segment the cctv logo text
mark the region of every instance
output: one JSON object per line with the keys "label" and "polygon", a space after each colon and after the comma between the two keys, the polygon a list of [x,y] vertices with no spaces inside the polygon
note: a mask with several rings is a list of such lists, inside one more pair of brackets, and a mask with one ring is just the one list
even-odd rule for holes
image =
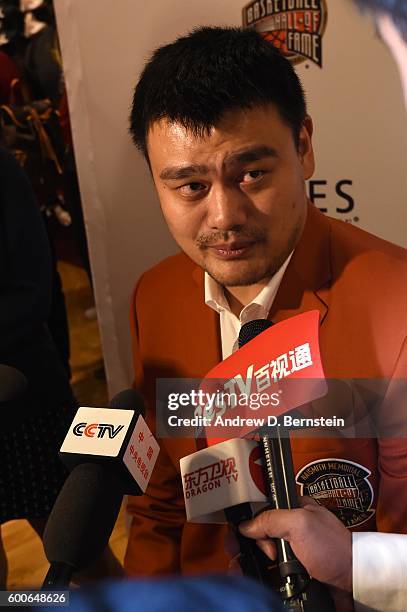
{"label": "cctv logo text", "polygon": [[74,435],[80,437],[84,436],[94,438],[92,437],[102,438],[106,436],[111,439],[115,438],[120,432],[124,427],[124,425],[119,425],[115,427],[113,424],[101,424],[93,423],[89,424],[85,423],[79,423],[73,427],[73,431]]}

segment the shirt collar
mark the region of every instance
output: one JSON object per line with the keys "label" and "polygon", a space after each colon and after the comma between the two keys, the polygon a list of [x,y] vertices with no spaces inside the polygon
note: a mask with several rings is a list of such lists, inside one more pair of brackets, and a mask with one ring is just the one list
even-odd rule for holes
{"label": "shirt collar", "polygon": [[[293,250],[283,264],[270,280],[268,284],[260,291],[253,301],[245,306],[240,313],[239,318],[241,324],[254,319],[267,318],[272,304],[276,295],[285,271],[292,256]],[[216,281],[205,271],[204,279],[205,299],[205,304],[214,310],[219,313],[227,312],[234,316],[230,309],[229,305],[225,296],[223,286]]]}

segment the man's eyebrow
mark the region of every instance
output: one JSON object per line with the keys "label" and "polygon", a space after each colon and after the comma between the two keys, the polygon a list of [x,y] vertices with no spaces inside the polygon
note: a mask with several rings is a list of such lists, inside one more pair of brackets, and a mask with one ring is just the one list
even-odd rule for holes
{"label": "man's eyebrow", "polygon": [[265,145],[261,145],[242,150],[235,153],[230,154],[225,160],[225,165],[233,165],[237,163],[248,163],[266,158],[267,157],[272,157],[277,158],[278,156],[277,151],[273,148],[269,146]]}
{"label": "man's eyebrow", "polygon": [[[224,165],[234,165],[238,163],[248,163],[266,158],[267,157],[278,157],[277,151],[272,147],[265,145],[251,147],[231,154],[225,159]],[[163,169],[159,176],[163,180],[174,180],[185,179],[195,175],[209,174],[209,168],[205,165],[190,165],[188,166],[179,166],[167,167]]]}
{"label": "man's eyebrow", "polygon": [[188,166],[180,166],[168,167],[163,169],[159,176],[163,180],[175,180],[188,178],[194,175],[201,174],[206,174],[209,172],[209,168],[204,165],[192,165]]}

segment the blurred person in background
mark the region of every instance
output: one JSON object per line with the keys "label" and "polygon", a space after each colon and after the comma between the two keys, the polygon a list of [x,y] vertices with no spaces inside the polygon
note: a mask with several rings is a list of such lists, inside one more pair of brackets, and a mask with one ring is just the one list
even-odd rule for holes
{"label": "blurred person in background", "polygon": [[283,612],[284,608],[275,594],[263,586],[250,579],[233,576],[222,576],[211,575],[184,578],[174,577],[165,579],[143,580],[129,580],[118,583],[107,583],[96,588],[82,589],[72,592],[70,596],[69,608],[70,612],[166,612],[173,609],[179,612],[245,612]]}
{"label": "blurred person in background", "polygon": [[[4,105],[0,112],[0,144],[12,151],[28,175],[40,206],[50,242],[53,268],[53,296],[48,325],[65,367],[70,376],[70,349],[67,314],[61,279],[57,267],[57,253],[59,241],[73,240],[91,285],[91,276],[85,229],[71,136],[67,100],[53,6],[51,0],[0,0],[0,48],[17,69],[9,91],[5,90]],[[93,306],[84,313],[91,318],[96,318],[96,312]],[[65,227],[72,226],[69,230],[61,230],[61,225]]]}
{"label": "blurred person in background", "polygon": [[[14,158],[4,150],[0,149],[0,363],[14,367],[23,373],[29,383],[22,398],[1,406],[3,418],[0,427],[0,525],[12,519],[26,518],[37,534],[41,537],[49,512],[68,473],[58,458],[58,451],[76,409],[76,403],[69,384],[68,377],[46,324],[50,312],[52,272],[49,244],[38,207],[27,178]],[[7,565],[4,551],[0,542],[0,586],[5,589]]]}
{"label": "blurred person in background", "polygon": [[[6,150],[0,149],[0,363],[16,368],[26,376],[28,383],[24,396],[0,406],[3,416],[0,425],[0,525],[10,520],[25,518],[41,538],[48,516],[68,474],[57,454],[77,408],[77,404],[69,384],[68,376],[47,326],[52,297],[52,270],[50,248],[43,222],[28,179],[16,160]],[[108,547],[100,559],[87,570],[75,575],[74,580],[78,584],[101,579],[107,576],[123,576],[122,567]],[[0,590],[6,588],[7,561],[0,537]]]}
{"label": "blurred person in background", "polygon": [[[68,102],[64,79],[63,70],[52,0],[21,0],[20,7],[24,14],[24,35],[27,40],[27,44],[24,55],[24,71],[28,86],[34,99],[48,98],[58,111],[64,139],[65,150],[63,157],[62,187],[64,198],[64,202],[69,213],[74,237],[83,266],[87,273],[90,284],[92,285],[92,279],[86,233],[75,161],[70,123]],[[96,318],[96,312],[93,307],[85,312],[87,318]]]}
{"label": "blurred person in background", "polygon": [[[70,351],[68,323],[65,301],[61,280],[57,267],[57,257],[54,243],[55,217],[63,223],[67,214],[62,208],[58,190],[61,184],[62,166],[64,151],[64,144],[58,116],[47,96],[50,91],[39,91],[40,97],[36,100],[31,90],[35,78],[29,79],[24,63],[24,57],[29,47],[29,38],[24,36],[24,26],[25,18],[18,3],[7,0],[0,0],[0,51],[8,63],[14,68],[7,80],[3,78],[3,99],[0,111],[0,145],[8,149],[19,162],[29,177],[41,210],[51,249],[52,263],[52,298],[49,316],[47,323],[58,350],[64,366],[70,377]],[[56,67],[60,78],[61,70],[53,58],[48,63]],[[45,52],[42,59],[46,65]]]}

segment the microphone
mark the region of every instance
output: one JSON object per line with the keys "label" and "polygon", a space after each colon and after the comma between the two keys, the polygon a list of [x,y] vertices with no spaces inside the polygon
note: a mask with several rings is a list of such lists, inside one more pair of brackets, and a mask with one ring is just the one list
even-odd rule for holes
{"label": "microphone", "polygon": [[268,504],[262,469],[262,460],[259,444],[254,440],[235,438],[200,450],[190,455],[183,457],[180,461],[180,470],[184,493],[187,521],[202,523],[227,523],[228,519],[225,509],[247,503],[251,505],[250,517]]}
{"label": "microphone", "polygon": [[[203,389],[221,386],[225,378],[224,388],[235,393],[235,403],[226,408],[221,404],[218,414],[216,403],[209,416],[210,424],[205,426],[208,445],[222,443],[219,432],[224,431],[228,415],[232,415],[238,426],[232,430],[232,437],[260,432],[259,456],[263,458],[263,479],[267,501],[275,508],[298,508],[298,503],[288,430],[284,433],[281,426],[287,412],[293,414],[293,409],[307,409],[304,405],[323,397],[327,390],[320,354],[318,338],[319,326],[319,312],[310,311],[274,325],[268,320],[253,321],[243,326],[239,338],[239,350],[209,372],[202,384]],[[271,571],[271,562],[259,549],[254,541],[243,537],[237,529],[241,521],[252,518],[254,510],[248,499],[237,504],[235,499],[225,501],[224,515],[233,528],[241,548],[242,572],[279,591],[286,608],[294,611],[311,609],[330,610],[333,606],[331,599],[321,584],[311,580],[305,569],[296,558],[288,544],[283,539],[277,542],[279,572]],[[252,398],[256,391],[267,391],[263,407],[256,406],[256,419],[243,419],[245,412],[236,400],[243,396]],[[271,390],[280,388],[285,382],[282,400],[276,403],[270,401],[272,397]],[[271,440],[266,434],[270,411],[273,419],[273,428],[278,436]],[[225,414],[225,422],[218,423],[219,416]]]}
{"label": "microphone", "polygon": [[123,486],[123,494],[138,495],[146,490],[149,478],[159,452],[159,447],[147,425],[143,417],[144,411],[144,405],[142,397],[133,389],[127,389],[116,395],[111,401],[108,408],[80,407],[75,416],[60,449],[60,458],[70,471],[79,464],[91,462],[112,467]]}
{"label": "microphone", "polygon": [[68,586],[74,572],[87,568],[101,555],[107,546],[119,512],[123,496],[123,487],[112,468],[96,463],[83,463],[76,466],[66,480],[58,496],[47,522],[43,537],[43,545],[50,567],[43,584],[43,589],[53,588],[57,586]]}
{"label": "microphone", "polygon": [[153,468],[158,457],[159,447],[143,418],[144,408],[142,397],[134,390],[130,389],[117,394],[109,404],[109,408],[79,408],[61,447],[60,456],[71,471],[60,492],[48,519],[43,536],[44,551],[51,565],[43,584],[44,589],[68,585],[73,573],[87,567],[100,556],[107,545],[120,509],[122,499],[125,494],[140,495],[145,492]]}
{"label": "microphone", "polygon": [[266,584],[270,581],[266,566],[271,563],[253,540],[242,535],[237,528],[241,521],[251,518],[268,504],[263,478],[259,445],[254,440],[240,439],[232,439],[198,451],[181,459],[180,468],[183,487],[187,519],[191,522],[206,523],[228,523],[232,528],[240,546],[240,555],[239,562],[244,574]]}
{"label": "microphone", "polygon": [[238,345],[239,349],[243,346],[268,329],[273,325],[272,321],[265,319],[258,319],[247,322],[243,325],[240,330],[238,340]]}
{"label": "microphone", "polygon": [[[265,426],[271,411],[274,419],[325,394],[326,387],[318,343],[319,311],[309,311],[273,326],[268,321],[260,320],[242,327],[239,350],[213,368],[206,376],[201,385],[205,398],[213,396],[214,400],[210,406],[199,405],[194,414],[205,418],[205,433],[208,445],[215,445],[228,438],[242,437]],[[275,575],[268,571],[270,562],[253,540],[244,537],[238,530],[239,523],[253,516],[252,506],[246,501],[226,500],[224,507],[224,515],[233,529],[241,549],[241,564],[243,572],[269,585]],[[260,396],[261,392],[266,402],[256,406],[256,419],[246,418],[248,404],[239,400],[246,397],[251,401],[255,395]],[[286,388],[284,395],[278,390],[284,379],[290,380],[290,389]],[[223,402],[223,389],[228,399],[226,408]],[[267,468],[271,470],[269,455],[263,454],[268,461]],[[294,378],[297,383],[293,392],[291,382]],[[259,334],[263,336],[257,340],[253,339]],[[273,389],[278,392],[270,393]],[[271,491],[267,491],[270,498]],[[284,543],[282,547],[285,554]]]}
{"label": "microphone", "polygon": [[0,403],[11,401],[22,395],[26,388],[27,384],[27,380],[21,372],[15,368],[7,365],[0,365]]}
{"label": "microphone", "polygon": [[[328,611],[334,609],[333,601],[325,586],[311,578],[304,567],[295,556],[289,543],[282,539],[276,539],[277,561],[281,582],[279,589],[285,608],[293,611],[300,610],[313,610]],[[296,488],[290,441],[287,430],[285,432],[281,422],[275,429],[275,437],[271,438],[260,430],[265,482],[269,500],[273,508],[282,509],[299,508],[299,503]],[[256,320],[244,324],[240,330],[238,343],[240,348],[273,325],[271,321],[265,320]]]}

